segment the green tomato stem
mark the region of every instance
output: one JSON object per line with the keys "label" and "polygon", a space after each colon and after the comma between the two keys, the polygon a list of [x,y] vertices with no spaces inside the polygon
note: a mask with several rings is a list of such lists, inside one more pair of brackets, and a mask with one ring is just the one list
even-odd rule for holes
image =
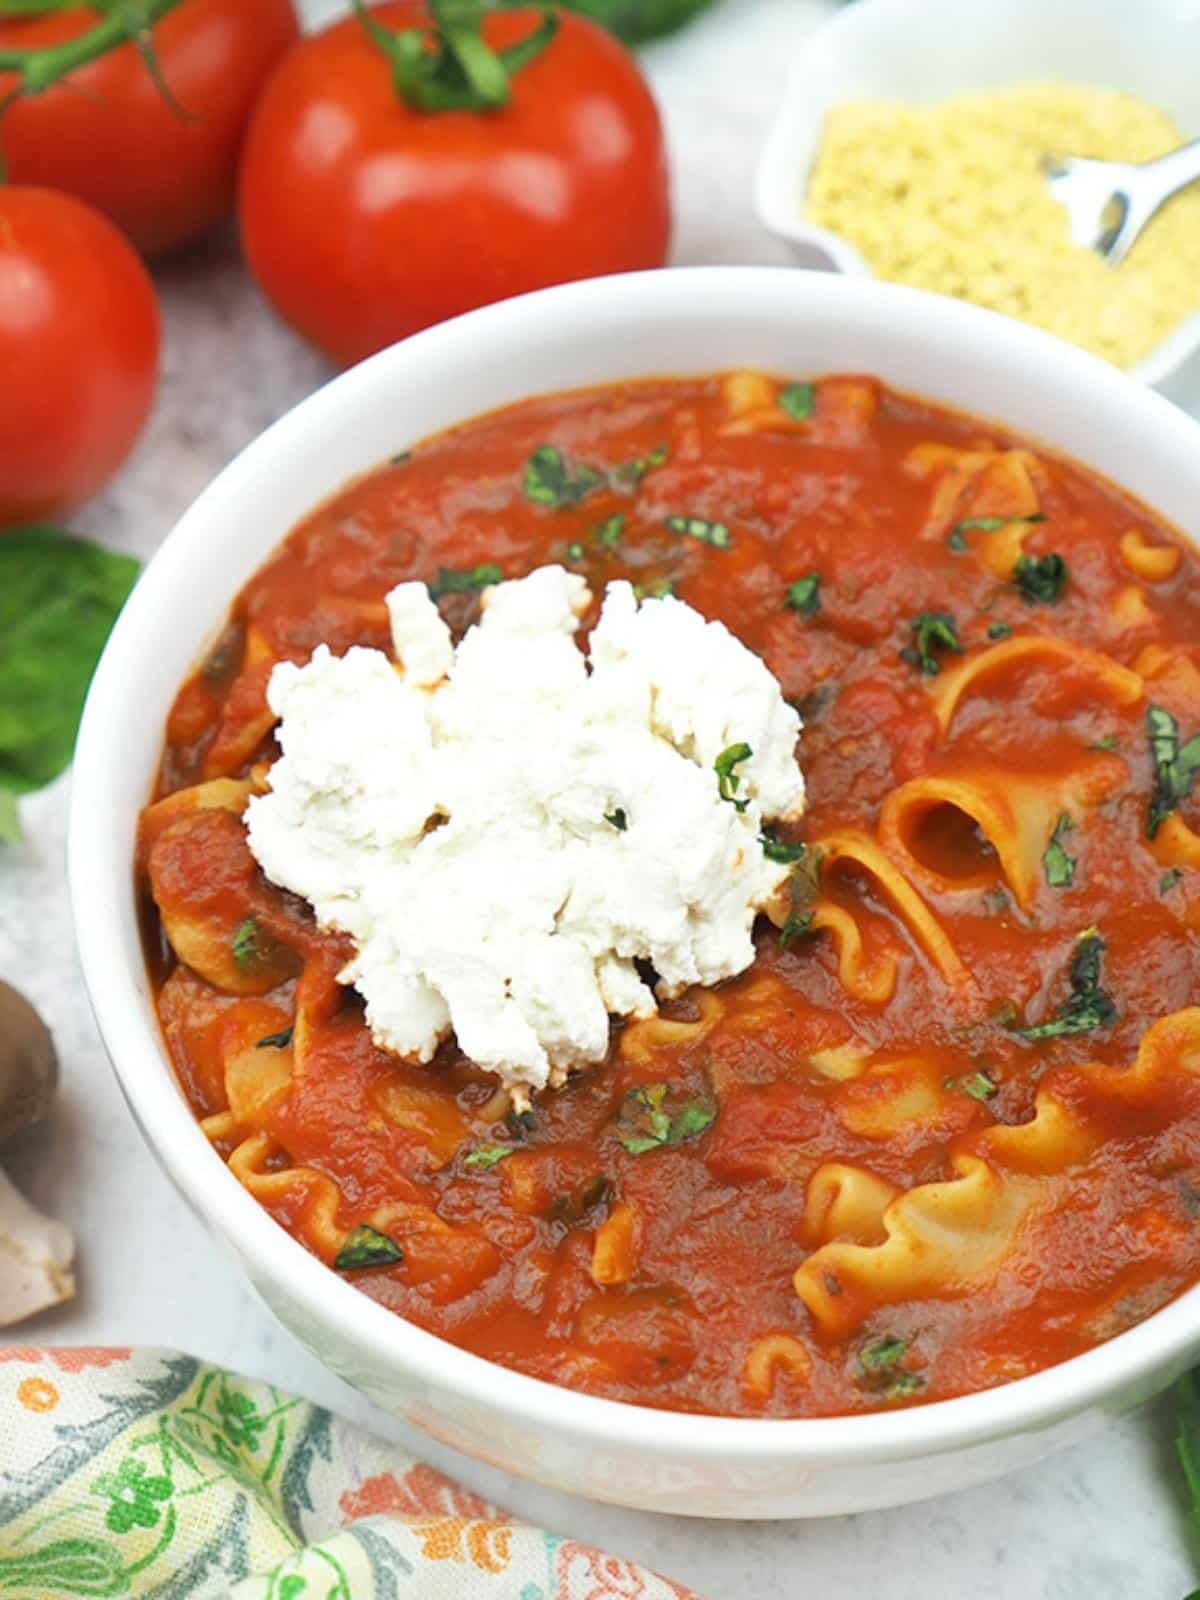
{"label": "green tomato stem", "polygon": [[[1,111],[11,99],[41,93],[81,67],[126,43],[131,43],[141,50],[151,71],[154,67],[149,34],[157,21],[184,2],[180,0],[110,0],[104,7],[106,14],[94,27],[59,44],[37,48],[0,49],[0,70],[17,74],[18,84],[0,106]],[[46,14],[64,8],[55,0],[33,0],[32,4],[18,7],[26,14]],[[0,0],[3,15],[10,14],[11,0]]]}

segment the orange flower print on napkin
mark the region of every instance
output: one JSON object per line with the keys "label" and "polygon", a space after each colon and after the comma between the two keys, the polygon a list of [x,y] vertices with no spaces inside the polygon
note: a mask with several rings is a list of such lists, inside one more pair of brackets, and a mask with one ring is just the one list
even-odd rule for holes
{"label": "orange flower print on napkin", "polygon": [[569,1540],[564,1540],[557,1549],[556,1576],[560,1596],[570,1596],[570,1600],[663,1600],[666,1595],[678,1600],[699,1600],[694,1592],[632,1563]]}
{"label": "orange flower print on napkin", "polygon": [[423,1464],[417,1464],[399,1479],[387,1472],[365,1480],[359,1488],[342,1494],[338,1505],[347,1522],[374,1515],[394,1515],[408,1520],[427,1560],[458,1562],[492,1574],[503,1572],[510,1564],[512,1532],[508,1519],[485,1501]]}

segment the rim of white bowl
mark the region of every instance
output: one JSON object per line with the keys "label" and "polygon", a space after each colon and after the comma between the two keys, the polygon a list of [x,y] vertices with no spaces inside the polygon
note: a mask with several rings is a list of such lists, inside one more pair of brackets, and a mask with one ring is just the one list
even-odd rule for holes
{"label": "rim of white bowl", "polygon": [[[893,14],[926,26],[929,18],[923,0],[872,0],[871,5],[850,6],[824,20],[802,41],[793,60],[784,91],[759,154],[754,183],[755,207],[760,222],[775,237],[826,258],[829,270],[883,282],[855,244],[836,232],[806,220],[800,206],[802,180],[806,176],[794,155],[795,134],[801,118],[796,108],[806,102],[803,85],[823,64],[855,49],[857,40],[870,35],[880,15]],[[1126,376],[1151,387],[1167,384],[1200,348],[1200,309],[1181,320],[1147,355],[1124,371]]]}
{"label": "rim of white bowl", "polygon": [[1015,363],[1051,360],[1061,376],[1083,388],[1121,390],[1119,402],[1155,414],[1155,425],[1177,435],[1179,447],[1200,454],[1200,426],[1169,402],[1098,359],[1035,329],[969,304],[901,286],[779,267],[692,267],[627,274],[553,287],[478,310],[424,331],[334,378],[259,435],[211,482],[173,529],[145,570],[109,640],[88,695],[75,758],[68,846],[70,893],[80,959],[91,1004],[118,1082],[151,1149],[197,1212],[264,1280],[276,1279],[307,1316],[379,1366],[551,1433],[566,1431],[597,1444],[642,1447],[665,1458],[807,1465],[900,1460],[1040,1430],[1091,1407],[1128,1400],[1143,1379],[1145,1397],[1200,1355],[1200,1284],[1128,1331],[1068,1361],[991,1389],[891,1412],[794,1419],[742,1418],[673,1411],[595,1396],[535,1379],[470,1353],[401,1318],[341,1279],[274,1222],[209,1146],[175,1079],[161,1035],[146,1014],[147,973],[126,963],[108,930],[134,907],[133,863],[112,839],[123,836],[111,791],[120,756],[111,732],[130,714],[129,691],[145,663],[144,638],[162,630],[173,598],[182,592],[206,523],[232,501],[290,436],[316,430],[357,390],[369,391],[381,374],[443,344],[449,359],[468,361],[471,350],[528,309],[553,307],[569,321],[626,299],[644,316],[678,314],[681,303],[744,302],[769,291],[815,295],[848,312],[865,296],[896,316],[934,315],[986,346],[1003,337]]}

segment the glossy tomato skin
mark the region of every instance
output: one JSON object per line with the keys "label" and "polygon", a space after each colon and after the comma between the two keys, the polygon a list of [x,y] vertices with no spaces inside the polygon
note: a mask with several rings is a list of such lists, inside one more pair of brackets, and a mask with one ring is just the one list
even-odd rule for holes
{"label": "glossy tomato skin", "polygon": [[[662,131],[655,103],[631,56],[615,40],[582,18],[562,11],[556,38],[534,61],[513,76],[511,104],[499,111],[420,112],[398,98],[388,60],[352,17],[295,46],[271,77],[255,112],[246,142],[239,205],[244,245],[254,275],[284,317],[337,362],[348,365],[427,325],[488,302],[569,279],[663,265],[670,239],[669,188]],[[488,41],[500,47],[530,32],[533,13],[493,13],[487,24]],[[419,8],[402,0],[376,8],[379,22],[393,30],[420,20]]]}
{"label": "glossy tomato skin", "polygon": [[[201,236],[232,209],[242,140],[253,103],[268,72],[299,34],[292,0],[186,0],[154,26],[153,42],[164,80],[178,108],[169,104],[132,43],[109,52],[43,93],[14,101],[0,124],[0,142],[12,182],[61,189],[86,201],[114,220],[146,255],[159,255]],[[100,13],[86,6],[27,19],[0,18],[0,49],[53,46],[78,35],[99,21]],[[0,73],[0,99],[13,87],[13,75]]]}
{"label": "glossy tomato skin", "polygon": [[0,505],[0,528],[63,514],[94,495],[116,471],[137,440],[152,404],[158,368],[159,316],[154,290],[144,265],[128,241],[107,218],[70,196],[42,189],[0,186]]}

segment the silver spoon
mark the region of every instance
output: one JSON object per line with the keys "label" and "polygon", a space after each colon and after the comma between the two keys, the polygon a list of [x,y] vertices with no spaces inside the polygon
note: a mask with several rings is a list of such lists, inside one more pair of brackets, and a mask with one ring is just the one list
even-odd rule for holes
{"label": "silver spoon", "polygon": [[1107,263],[1115,267],[1121,263],[1149,220],[1170,197],[1200,178],[1200,138],[1182,146],[1158,159],[1140,164],[1047,155],[1042,159],[1049,192],[1066,208],[1073,242],[1098,253]]}

